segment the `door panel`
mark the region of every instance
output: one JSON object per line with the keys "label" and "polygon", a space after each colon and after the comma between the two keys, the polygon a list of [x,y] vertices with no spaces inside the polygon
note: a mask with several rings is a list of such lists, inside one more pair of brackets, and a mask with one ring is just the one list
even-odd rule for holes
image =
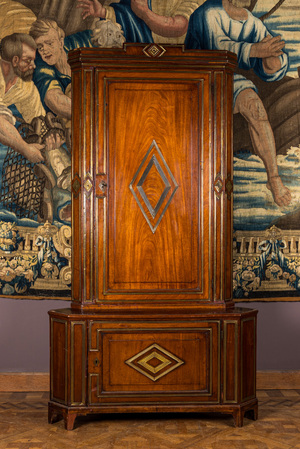
{"label": "door panel", "polygon": [[107,87],[107,138],[109,177],[106,255],[106,293],[130,292],[141,293],[160,291],[171,292],[193,291],[203,295],[207,286],[204,279],[208,264],[204,262],[204,254],[208,254],[209,239],[205,237],[208,231],[208,219],[204,212],[204,192],[208,187],[208,180],[204,179],[201,167],[203,152],[200,127],[209,125],[202,120],[203,80],[191,82],[179,82],[144,80],[139,82],[135,79],[131,81],[109,81]]}
{"label": "door panel", "polygon": [[[156,329],[141,329],[133,331],[105,330],[96,322],[92,324],[89,354],[89,360],[90,401],[94,403],[115,400],[120,401],[127,400],[139,402],[143,397],[152,394],[150,401],[159,400],[159,396],[169,395],[171,401],[178,400],[178,396],[183,396],[187,399],[200,401],[217,402],[219,395],[218,379],[219,357],[219,322],[203,323],[196,329],[173,328],[168,330]],[[95,366],[94,360],[98,361]]]}

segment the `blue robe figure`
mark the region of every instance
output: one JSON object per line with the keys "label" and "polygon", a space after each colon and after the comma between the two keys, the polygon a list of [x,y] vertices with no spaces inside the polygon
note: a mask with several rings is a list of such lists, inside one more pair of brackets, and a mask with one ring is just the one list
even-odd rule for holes
{"label": "blue robe figure", "polygon": [[[152,33],[150,29],[143,20],[136,16],[136,14],[132,11],[131,6],[131,0],[120,0],[120,3],[113,3],[108,5],[114,9],[116,17],[116,21],[121,25],[127,43],[153,43]],[[151,4],[151,0],[148,0],[148,5],[149,9],[152,9]]]}
{"label": "blue robe figure", "polygon": [[[185,43],[186,49],[228,50],[236,54],[238,59],[238,66],[242,69],[253,69],[256,74],[264,81],[272,81],[279,80],[285,75],[288,68],[288,59],[286,54],[280,55],[281,65],[281,69],[274,73],[266,73],[263,67],[262,59],[250,57],[250,53],[251,45],[261,41],[270,34],[261,20],[253,16],[251,12],[247,10],[248,16],[247,20],[235,20],[229,17],[222,5],[222,0],[208,0],[202,5],[191,15]],[[257,90],[253,82],[238,74],[234,74],[234,102],[241,91],[247,88],[251,88],[256,91]]]}
{"label": "blue robe figure", "polygon": [[[45,103],[45,96],[51,83],[55,82],[60,89],[65,93],[67,88],[71,82],[71,78],[69,75],[63,74],[54,66],[45,63],[37,51],[36,61],[35,59],[36,68],[33,75],[33,80],[39,91],[42,102],[46,112],[50,112],[50,110]],[[87,30],[85,31],[79,32],[64,38],[64,49],[67,54],[71,50],[81,47],[93,47],[91,40],[92,34],[92,30]]]}
{"label": "blue robe figure", "polygon": [[[121,25],[127,42],[132,43],[152,43],[153,41],[151,30],[145,23],[145,22],[136,16],[131,9],[131,0],[121,0],[120,3],[113,3],[109,5],[114,9],[116,16],[116,21]],[[37,52],[36,62],[35,60],[36,68],[33,76],[33,80],[39,91],[43,105],[46,111],[49,112],[50,110],[45,103],[45,96],[51,83],[56,82],[58,87],[65,93],[67,88],[71,82],[71,77],[60,72],[55,66],[51,66],[45,62]],[[66,53],[80,47],[94,47],[91,41],[92,33],[91,29],[86,31],[78,32],[64,38],[64,49]],[[151,0],[148,0],[148,5],[151,10]]]}
{"label": "blue robe figure", "polygon": [[[60,89],[63,93],[67,95],[67,89],[70,90],[71,84],[71,76],[61,73],[54,65],[50,65],[42,59],[38,52],[35,60],[36,68],[33,76],[33,80],[39,91],[42,102],[46,112],[51,112],[51,111],[45,102],[45,97],[49,88],[55,88]],[[63,212],[68,210],[68,207],[71,203],[71,194],[67,189],[59,188],[57,185],[52,188],[52,196],[54,212],[54,219],[61,223],[70,224],[70,217]],[[71,50],[82,47],[94,47],[91,40],[93,31],[89,30],[84,31],[73,34],[64,38],[64,50],[66,54]],[[65,151],[68,155],[68,150],[64,143],[62,151]]]}

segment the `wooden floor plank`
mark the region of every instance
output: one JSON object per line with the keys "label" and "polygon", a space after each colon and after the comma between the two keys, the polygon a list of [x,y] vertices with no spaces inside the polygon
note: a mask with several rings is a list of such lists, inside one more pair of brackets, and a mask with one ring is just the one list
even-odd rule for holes
{"label": "wooden floor plank", "polygon": [[63,420],[49,426],[47,419],[47,406],[49,393],[45,391],[39,392],[0,392],[0,449],[163,449],[300,449],[300,390],[260,390],[258,394],[259,404],[259,417],[257,421],[245,419],[243,428],[234,428],[233,419],[229,416],[210,414],[199,414],[119,415],[98,415],[89,417],[79,418],[76,422],[74,430],[69,432],[64,429]]}

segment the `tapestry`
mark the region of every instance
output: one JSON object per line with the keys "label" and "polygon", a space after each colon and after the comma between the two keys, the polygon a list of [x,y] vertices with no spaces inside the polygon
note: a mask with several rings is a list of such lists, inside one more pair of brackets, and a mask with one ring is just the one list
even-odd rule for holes
{"label": "tapestry", "polygon": [[155,43],[183,45],[188,49],[228,50],[237,54],[238,66],[234,75],[234,128],[233,132],[234,170],[233,294],[236,301],[284,300],[300,300],[300,187],[300,78],[300,3],[295,0],[101,0],[0,0],[0,297],[27,299],[70,299],[71,289],[71,72],[67,57],[69,50],[81,47],[122,47],[124,43]]}

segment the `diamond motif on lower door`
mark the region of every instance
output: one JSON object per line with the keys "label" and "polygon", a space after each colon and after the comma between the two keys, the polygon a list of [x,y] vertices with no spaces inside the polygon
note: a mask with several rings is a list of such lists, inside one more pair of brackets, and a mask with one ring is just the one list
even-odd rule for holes
{"label": "diamond motif on lower door", "polygon": [[125,363],[140,373],[147,377],[153,381],[156,381],[167,374],[181,366],[184,362],[176,356],[157,344],[153,344],[147,348],[126,361]]}

